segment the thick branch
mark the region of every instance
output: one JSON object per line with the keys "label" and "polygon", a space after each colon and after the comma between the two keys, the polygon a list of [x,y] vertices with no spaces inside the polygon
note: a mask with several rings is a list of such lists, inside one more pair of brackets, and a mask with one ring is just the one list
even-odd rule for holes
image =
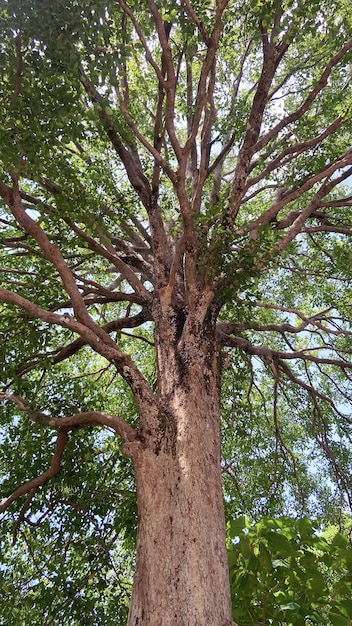
{"label": "thick branch", "polygon": [[[161,286],[164,282],[165,275],[168,265],[168,244],[160,208],[157,201],[157,195],[156,190],[152,189],[144,173],[137,150],[134,144],[129,144],[123,145],[117,133],[111,123],[111,116],[105,112],[105,108],[102,105],[99,110],[99,115],[105,125],[106,133],[121,160],[126,172],[128,178],[132,186],[139,196],[148,213],[152,233],[154,258],[155,262],[155,286]],[[81,79],[87,93],[93,102],[103,105],[103,98],[89,79],[85,73],[82,67],[80,67]],[[131,217],[132,221],[138,224],[141,233],[140,224]],[[170,115],[168,106],[167,105],[168,116]],[[178,143],[176,137],[174,141]],[[149,237],[145,239],[148,241]]]}
{"label": "thick branch", "polygon": [[17,179],[19,177],[14,177],[12,190],[4,184],[0,185],[0,194],[8,204],[17,222],[30,234],[34,237],[48,261],[54,265],[60,276],[64,287],[70,297],[77,321],[67,315],[51,317],[53,314],[14,293],[2,289],[0,298],[7,302],[10,302],[25,309],[36,317],[45,321],[67,327],[86,338],[88,343],[101,354],[106,355],[101,352],[102,341],[106,348],[110,348],[116,353],[117,347],[108,334],[103,331],[92,319],[88,313],[84,299],[78,288],[71,271],[57,246],[51,242],[43,229],[26,212],[23,206]]}
{"label": "thick branch", "polygon": [[[103,425],[111,428],[121,437],[124,442],[130,442],[134,440],[136,436],[136,431],[121,418],[98,411],[90,411],[64,418],[52,418],[39,414],[28,415],[33,421],[41,423],[44,421],[47,425],[53,426],[59,429],[56,448],[51,463],[50,468],[34,479],[22,485],[0,504],[0,514],[4,511],[17,499],[26,493],[30,492],[35,493],[39,486],[43,485],[59,472],[64,451],[67,440],[67,434],[69,430],[94,426]],[[28,411],[24,401],[16,396],[1,393],[0,397],[15,401],[21,410]]]}
{"label": "thick branch", "polygon": [[292,239],[294,239],[298,233],[302,231],[308,218],[312,216],[318,207],[322,207],[322,198],[326,197],[336,186],[351,175],[352,168],[347,169],[338,177],[328,180],[337,171],[344,168],[352,163],[352,155],[349,150],[339,160],[325,168],[312,177],[307,180],[297,188],[286,192],[277,201],[275,198],[271,205],[259,217],[237,230],[238,235],[247,232],[255,231],[259,226],[268,224],[274,220],[281,209],[291,202],[301,197],[305,193],[309,191],[318,183],[325,180],[305,208],[301,211],[294,210],[281,220],[275,224],[275,230],[279,230],[290,227],[288,231],[277,244],[276,251],[284,249]]}
{"label": "thick branch", "polygon": [[[228,3],[226,1],[218,4],[216,11],[214,28],[211,36],[208,41],[208,48],[206,56],[202,66],[200,77],[198,83],[195,111],[193,116],[191,133],[189,135],[183,150],[183,153],[188,156],[190,150],[191,150],[198,133],[203,114],[205,116],[202,134],[202,144],[207,144],[210,140],[210,132],[215,116],[215,108],[212,104],[215,84],[215,71],[216,55],[222,31],[222,19],[223,13]],[[203,169],[208,168],[208,163],[203,163]],[[209,111],[206,111],[207,104],[209,104]],[[210,80],[208,85],[209,76]]]}
{"label": "thick branch", "polygon": [[61,429],[70,430],[80,428],[86,428],[96,426],[106,426],[113,429],[121,438],[125,442],[134,440],[136,436],[136,430],[122,419],[115,415],[108,414],[101,411],[89,411],[62,418],[49,418],[47,422],[48,425]]}
{"label": "thick branch", "polygon": [[93,323],[88,313],[82,297],[73,278],[72,274],[63,257],[58,247],[50,241],[43,229],[28,215],[24,209],[18,183],[18,176],[13,176],[13,188],[10,201],[8,205],[19,225],[36,240],[46,259],[55,266],[61,278],[64,287],[71,299],[74,310],[78,320],[88,326],[92,326]]}
{"label": "thick branch", "polygon": [[75,429],[102,425],[111,428],[122,438],[123,442],[132,441],[136,438],[136,430],[121,418],[101,411],[89,411],[62,418],[51,417],[43,413],[32,411],[24,399],[17,395],[0,392],[0,399],[7,400],[13,402],[18,406],[19,410],[28,414],[29,419],[34,422],[48,426],[53,426],[66,432]]}
{"label": "thick branch", "polygon": [[296,360],[309,361],[317,364],[321,364],[337,366],[343,370],[348,369],[352,369],[352,362],[344,360],[317,356],[313,356],[310,352],[313,350],[326,350],[326,346],[319,346],[315,348],[310,348],[288,352],[284,352],[259,345],[255,345],[246,339],[242,337],[223,334],[224,335],[220,335],[220,341],[222,345],[239,348],[250,354],[268,359],[268,361],[287,360]]}
{"label": "thick branch", "polygon": [[115,91],[120,107],[122,113],[127,124],[131,129],[134,135],[138,140],[148,151],[154,158],[156,163],[161,167],[168,176],[175,185],[177,179],[176,175],[174,171],[162,157],[159,150],[145,138],[145,137],[140,131],[136,123],[133,119],[128,110],[123,97],[118,87],[115,87]]}
{"label": "thick branch", "polygon": [[[217,172],[222,172],[222,167],[226,158],[234,144],[236,137],[236,133],[231,130],[226,133],[221,150],[220,151],[209,168],[208,173],[209,174]],[[228,116],[230,118],[232,118],[234,114],[234,106],[237,100],[239,90],[244,70],[244,66],[253,43],[253,39],[250,39],[240,60],[240,69],[233,83],[232,92],[232,101]],[[216,176],[219,180],[216,185],[220,185],[220,176]]]}
{"label": "thick branch", "polygon": [[179,162],[182,158],[182,152],[180,144],[175,131],[175,102],[177,79],[175,71],[172,53],[169,43],[169,34],[165,28],[165,23],[160,13],[154,0],[146,0],[154,21],[162,52],[163,67],[165,71],[166,110],[165,115],[165,125],[176,157]]}
{"label": "thick branch", "polygon": [[[123,354],[116,345],[107,333],[97,326],[102,332],[98,334],[91,329],[76,320],[68,314],[60,315],[47,310],[19,295],[8,290],[0,288],[0,300],[16,306],[26,311],[32,316],[41,320],[47,323],[57,325],[70,330],[78,334],[95,350],[113,363],[114,359],[123,358]],[[101,337],[105,338],[103,343]]]}
{"label": "thick branch", "polygon": [[341,226],[327,225],[321,224],[323,225],[307,227],[302,228],[301,232],[309,234],[323,232],[333,233],[346,235],[352,237],[352,228],[343,227]]}
{"label": "thick branch", "polygon": [[[147,321],[151,321],[151,316],[147,310],[143,310],[135,316],[121,318],[107,323],[102,327],[106,333],[110,333],[115,331],[122,332],[122,329],[127,328],[135,328]],[[88,343],[81,337],[79,337],[67,345],[57,349],[51,356],[51,362],[55,364],[59,363],[69,358],[76,353]],[[16,370],[16,375],[20,376],[27,373],[36,367],[41,361],[41,359],[48,359],[48,354],[39,354],[31,356],[36,360],[19,366]]]}
{"label": "thick branch", "polygon": [[104,246],[102,245],[82,229],[76,225],[74,221],[69,218],[64,218],[64,221],[81,237],[86,241],[91,250],[100,254],[114,264],[117,269],[139,296],[143,298],[147,303],[151,297],[148,291],[137,277],[135,273],[121,258],[116,252],[114,247],[103,233],[101,233],[101,237],[104,242]]}
{"label": "thick branch", "polygon": [[174,290],[176,277],[181,258],[184,250],[184,236],[182,235],[177,242],[175,248],[174,258],[170,269],[169,280],[167,286],[162,287],[159,291],[159,296],[162,308],[166,311],[169,306],[170,306],[172,297]]}
{"label": "thick branch", "polygon": [[230,204],[228,215],[229,223],[233,224],[238,212],[239,206],[245,190],[246,181],[250,166],[251,159],[254,153],[260,132],[265,108],[268,101],[270,88],[275,75],[276,70],[289,44],[282,48],[279,53],[275,43],[267,40],[267,34],[263,29],[263,61],[261,74],[253,101],[252,107],[249,115],[246,133],[239,154],[234,176],[231,187]]}
{"label": "thick branch", "polygon": [[[265,303],[266,308],[284,311],[299,316],[302,321],[298,326],[294,326],[286,322],[261,324],[254,321],[248,322],[221,322],[217,324],[217,330],[220,336],[224,333],[228,335],[237,335],[247,330],[257,332],[276,332],[282,335],[286,333],[293,334],[297,334],[306,331],[312,333],[316,333],[318,329],[327,335],[340,336],[352,336],[352,331],[339,327],[334,321],[335,329],[323,324],[323,320],[333,323],[333,319],[325,316],[327,312],[331,311],[332,307],[321,312],[308,317],[293,309],[271,305]],[[307,328],[311,325],[311,329]]]}
{"label": "thick branch", "polygon": [[105,127],[105,131],[113,147],[120,158],[125,168],[127,175],[132,186],[136,191],[145,207],[149,207],[151,190],[148,180],[145,176],[140,161],[139,156],[134,146],[129,145],[128,148],[124,146],[114,128],[112,128],[111,117],[105,110],[103,103],[103,98],[88,77],[81,66],[79,69],[82,83],[88,95],[93,103],[97,103],[101,105],[99,109],[99,115]]}
{"label": "thick branch", "polygon": [[23,495],[45,484],[53,477],[59,473],[62,459],[67,439],[67,429],[60,429],[58,433],[56,447],[51,463],[50,468],[37,477],[22,485],[9,496],[0,503],[0,513],[4,512],[14,501]]}
{"label": "thick branch", "polygon": [[195,12],[190,0],[185,0],[185,5],[189,16],[198,29],[200,33],[205,44],[208,46],[210,41],[210,38],[206,31],[202,22],[198,17]]}
{"label": "thick branch", "polygon": [[69,314],[59,315],[46,310],[19,295],[4,289],[0,289],[0,300],[22,308],[35,317],[45,322],[68,328],[82,337],[96,352],[104,357],[114,365],[119,373],[131,388],[141,415],[147,423],[149,420],[154,423],[151,407],[156,408],[156,402],[153,393],[148,383],[139,370],[129,355],[125,354],[102,328],[96,325],[99,330],[99,335],[74,319]]}

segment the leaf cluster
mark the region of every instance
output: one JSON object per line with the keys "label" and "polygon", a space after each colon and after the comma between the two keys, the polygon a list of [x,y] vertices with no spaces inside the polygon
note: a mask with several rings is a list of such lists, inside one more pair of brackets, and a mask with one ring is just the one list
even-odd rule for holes
{"label": "leaf cluster", "polygon": [[310,625],[349,626],[352,603],[352,581],[351,574],[352,554],[351,545],[346,535],[337,532],[327,540],[309,519],[277,518],[264,518],[255,524],[250,523],[247,518],[241,516],[228,524],[229,552],[228,550],[234,619],[245,625],[265,623],[281,626],[285,625],[306,626]]}

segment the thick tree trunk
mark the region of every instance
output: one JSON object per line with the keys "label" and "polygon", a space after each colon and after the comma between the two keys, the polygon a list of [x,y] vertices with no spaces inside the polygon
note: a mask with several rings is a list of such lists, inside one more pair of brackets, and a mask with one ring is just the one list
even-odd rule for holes
{"label": "thick tree trunk", "polygon": [[203,341],[184,352],[183,357],[168,344],[159,354],[160,399],[164,411],[160,415],[160,429],[140,444],[138,452],[133,456],[137,484],[139,521],[136,568],[128,626],[228,626],[232,624],[226,548],[220,461],[220,407],[217,374],[216,354],[209,355],[209,341]]}

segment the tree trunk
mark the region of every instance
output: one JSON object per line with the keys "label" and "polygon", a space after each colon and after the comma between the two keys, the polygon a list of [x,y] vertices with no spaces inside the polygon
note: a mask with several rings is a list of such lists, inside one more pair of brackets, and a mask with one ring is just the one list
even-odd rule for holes
{"label": "tree trunk", "polygon": [[220,405],[215,342],[208,339],[190,342],[188,349],[184,345],[182,351],[165,338],[164,345],[157,346],[159,371],[159,395],[162,411],[159,415],[160,428],[146,438],[133,456],[138,496],[138,533],[136,567],[128,626],[228,626],[232,624],[230,595],[225,538],[225,531],[220,462]]}

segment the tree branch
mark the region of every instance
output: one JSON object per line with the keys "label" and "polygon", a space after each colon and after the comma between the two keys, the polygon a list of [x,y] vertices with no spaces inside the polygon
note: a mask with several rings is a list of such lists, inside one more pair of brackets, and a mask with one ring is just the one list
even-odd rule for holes
{"label": "tree branch", "polygon": [[19,175],[13,175],[13,185],[10,203],[8,205],[19,225],[35,239],[47,260],[56,268],[61,278],[64,287],[70,297],[78,320],[90,327],[95,324],[88,314],[82,297],[73,278],[72,274],[63,257],[58,247],[50,241],[47,235],[41,227],[28,215],[24,209],[18,183]]}
{"label": "tree branch", "polygon": [[251,159],[257,148],[257,144],[262,124],[264,112],[268,99],[270,88],[278,66],[284,54],[288,47],[288,43],[279,52],[274,41],[268,41],[266,32],[262,26],[263,54],[263,58],[262,71],[254,97],[248,120],[247,128],[243,142],[240,149],[231,188],[230,199],[230,204],[227,217],[228,223],[232,225],[236,218],[245,189],[247,176],[249,171]]}
{"label": "tree branch", "polygon": [[[277,254],[283,251],[287,246],[301,231],[308,217],[310,217],[320,205],[321,201],[332,189],[352,175],[352,166],[346,170],[337,178],[333,178],[328,182],[324,182],[314,196],[305,209],[299,213],[286,233],[274,246],[275,253]],[[344,156],[343,158],[334,164],[327,168],[325,175],[326,178],[330,177],[339,169],[352,164],[352,153],[348,152]],[[309,183],[310,186],[313,179]]]}
{"label": "tree branch", "polygon": [[318,81],[301,106],[294,112],[283,119],[276,125],[257,142],[255,146],[255,152],[259,152],[272,139],[280,133],[282,129],[296,121],[304,115],[309,109],[311,105],[326,85],[330,75],[334,68],[352,47],[352,37],[344,45],[328,62]]}
{"label": "tree branch", "polygon": [[243,337],[230,335],[223,332],[219,326],[218,335],[220,344],[224,346],[235,347],[239,348],[249,354],[266,359],[270,362],[274,361],[299,360],[324,365],[330,365],[338,367],[342,370],[352,369],[352,362],[338,358],[333,358],[322,356],[315,356],[310,352],[315,351],[322,351],[326,353],[328,347],[336,353],[339,354],[340,351],[336,350],[330,346],[325,345],[302,349],[289,352],[285,352],[260,345],[256,345],[249,341]]}
{"label": "tree branch", "polygon": [[27,413],[30,420],[36,423],[54,427],[59,429],[63,429],[67,432],[76,429],[102,425],[113,429],[121,438],[125,442],[133,441],[136,437],[136,430],[121,418],[117,416],[106,413],[102,411],[89,411],[76,414],[67,417],[59,418],[51,417],[43,413],[37,411],[33,411],[22,397],[13,394],[9,394],[4,392],[0,392],[0,399],[7,400],[15,403],[21,411]]}
{"label": "tree branch", "polygon": [[47,470],[37,477],[22,485],[9,496],[0,503],[0,513],[4,512],[13,502],[21,496],[33,490],[37,490],[38,488],[46,483],[53,477],[59,473],[60,468],[63,455],[68,436],[67,433],[67,429],[60,429],[58,433],[56,447],[49,469]]}
{"label": "tree branch", "polygon": [[202,22],[198,17],[195,12],[191,3],[190,0],[185,0],[185,4],[187,12],[189,16],[199,31],[205,44],[208,46],[210,42],[210,38],[206,31]]}
{"label": "tree branch", "polygon": [[[96,426],[105,426],[113,429],[121,438],[125,442],[130,442],[135,440],[137,431],[122,419],[115,415],[108,414],[101,411],[89,411],[62,418],[49,418],[46,423],[59,429],[71,430]],[[33,421],[40,421],[40,416],[38,419],[34,418]]]}
{"label": "tree branch", "polygon": [[[303,142],[297,142],[283,149],[281,153],[271,161],[268,164],[258,175],[252,178],[249,178],[246,184],[246,191],[253,185],[255,185],[276,169],[288,163],[293,159],[297,158],[297,155],[311,148],[321,144],[324,140],[335,132],[341,126],[345,119],[346,115],[344,116],[339,116],[317,136]],[[256,167],[257,163],[253,162],[250,168],[252,170]]]}
{"label": "tree branch", "polygon": [[107,333],[100,327],[96,325],[101,332],[97,333],[83,324],[77,321],[71,316],[67,314],[62,315],[46,310],[25,298],[11,291],[0,288],[0,300],[16,306],[26,311],[31,315],[47,323],[57,325],[71,330],[79,335],[97,352],[112,362],[117,358],[121,359],[123,354]]}
{"label": "tree branch", "polygon": [[105,127],[105,131],[113,147],[120,158],[125,168],[129,180],[132,186],[135,190],[146,208],[150,206],[151,192],[149,182],[144,173],[140,161],[139,156],[134,145],[128,145],[128,150],[122,143],[118,135],[112,125],[111,115],[106,112],[103,103],[103,98],[88,77],[81,65],[79,71],[81,77],[81,81],[86,91],[92,102],[101,105],[99,109],[99,115]]}
{"label": "tree branch", "polygon": [[165,70],[166,112],[165,113],[165,125],[176,157],[178,161],[182,160],[183,152],[176,134],[175,127],[175,101],[177,80],[174,65],[171,49],[169,43],[169,34],[165,28],[165,23],[154,0],[146,0],[153,18],[162,52],[163,66]]}
{"label": "tree branch", "polygon": [[[253,231],[261,225],[270,223],[276,216],[282,208],[291,202],[299,198],[305,193],[310,190],[318,183],[325,179],[325,181],[313,197],[305,209],[301,211],[293,211],[285,218],[276,223],[275,229],[278,230],[291,226],[292,227],[277,245],[285,247],[301,230],[306,220],[322,203],[322,198],[326,196],[335,187],[348,177],[351,173],[351,168],[345,171],[342,175],[337,178],[333,178],[330,182],[326,182],[336,171],[343,168],[352,163],[352,153],[348,150],[339,160],[326,167],[315,175],[304,182],[298,188],[285,192],[282,198],[272,203],[269,208],[258,217],[236,231],[239,234]],[[276,250],[283,250],[281,247]]]}
{"label": "tree branch", "polygon": [[46,310],[19,295],[4,289],[0,289],[0,300],[13,304],[27,311],[35,317],[45,322],[68,328],[82,337],[96,352],[104,357],[114,365],[119,373],[129,385],[133,391],[140,414],[144,421],[148,422],[149,420],[154,424],[154,415],[151,409],[154,408],[157,414],[155,398],[149,384],[129,355],[123,352],[111,338],[100,326],[96,325],[99,330],[98,334],[77,321],[67,314],[59,315]]}
{"label": "tree branch", "polygon": [[[20,376],[27,373],[39,365],[42,359],[47,359],[49,355],[51,363],[56,364],[61,362],[69,358],[88,343],[81,336],[67,345],[57,349],[48,355],[47,353],[43,354],[33,355],[29,358],[36,358],[35,362],[25,364],[17,367],[15,375]],[[147,310],[143,309],[141,312],[134,316],[121,318],[107,323],[102,328],[109,333],[116,331],[121,333],[123,328],[135,328],[152,319]]]}
{"label": "tree branch", "polygon": [[142,30],[139,23],[131,9],[124,0],[118,0],[119,4],[123,10],[130,19],[136,32],[139,39],[144,49],[145,53],[145,57],[148,62],[153,68],[158,79],[161,84],[165,87],[166,85],[165,77],[163,76],[162,72],[153,57],[151,51],[149,47],[146,39],[143,34]]}
{"label": "tree branch", "polygon": [[138,278],[135,273],[123,260],[117,253],[115,248],[109,241],[107,236],[101,233],[101,236],[105,246],[102,245],[89,235],[81,228],[77,226],[73,220],[69,218],[64,218],[64,220],[72,229],[77,234],[85,240],[91,250],[100,254],[107,259],[114,265],[124,278],[131,286],[139,296],[147,302],[151,300],[151,295]]}

